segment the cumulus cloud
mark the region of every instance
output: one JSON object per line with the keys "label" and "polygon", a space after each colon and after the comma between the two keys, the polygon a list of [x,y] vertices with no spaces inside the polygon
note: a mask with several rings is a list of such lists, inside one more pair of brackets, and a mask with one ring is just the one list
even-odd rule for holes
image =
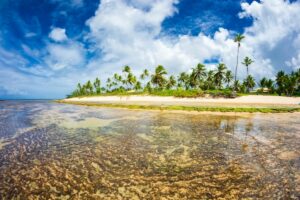
{"label": "cumulus cloud", "polygon": [[85,60],[84,51],[83,47],[79,44],[75,43],[71,43],[66,45],[64,44],[49,44],[47,48],[48,52],[48,54],[45,59],[45,63],[51,68],[54,70],[60,70],[68,67],[72,67],[81,66],[84,64]]}
{"label": "cumulus cloud", "polygon": [[[247,45],[251,47],[255,50],[254,54],[260,58],[269,58],[272,65],[276,70],[283,69],[290,70],[293,68],[299,67],[299,63],[295,61],[300,53],[299,42],[300,44],[300,27],[298,23],[300,20],[300,2],[298,1],[291,3],[289,1],[279,0],[266,0],[259,2],[255,1],[250,4],[245,2],[241,4],[243,10],[240,14],[240,17],[251,17],[254,21],[252,26],[246,28],[245,32]],[[285,64],[289,63],[289,65]]]}
{"label": "cumulus cloud", "polygon": [[[102,55],[101,58],[92,60],[89,64],[90,68],[96,67],[98,72],[100,66],[105,75],[118,69],[123,65],[127,64],[132,66],[135,71],[140,71],[145,67],[154,67],[159,64],[164,64],[171,73],[175,73],[188,70],[199,62],[204,62],[213,58],[217,58],[220,62],[224,62],[232,71],[235,66],[237,44],[233,42],[234,33],[221,27],[212,37],[201,32],[198,36],[184,35],[176,37],[162,34],[162,23],[166,18],[172,16],[176,11],[176,5],[177,1],[167,0],[152,2],[154,1],[125,1],[107,0],[101,2],[95,16],[88,20],[86,24],[90,27],[90,31],[88,38],[94,42],[94,49],[101,50]],[[270,77],[275,74],[276,70],[282,69],[289,70],[295,67],[298,62],[298,58],[299,46],[293,46],[299,36],[299,27],[296,19],[300,18],[299,12],[300,12],[299,2],[295,3],[291,3],[281,0],[267,0],[259,2],[254,0],[251,4],[247,3],[241,3],[242,11],[239,15],[241,18],[245,17],[249,17],[253,19],[253,25],[245,29],[246,40],[242,43],[240,61],[247,55],[256,61],[251,67],[250,71],[257,79],[266,76]],[[238,78],[243,79],[246,74],[246,68],[240,64],[239,73]],[[294,55],[291,55],[291,51],[286,48],[282,48],[284,44],[294,51]]]}
{"label": "cumulus cloud", "polygon": [[61,42],[66,40],[68,39],[66,34],[66,30],[61,28],[53,28],[49,35],[49,37],[53,40],[57,42]]}

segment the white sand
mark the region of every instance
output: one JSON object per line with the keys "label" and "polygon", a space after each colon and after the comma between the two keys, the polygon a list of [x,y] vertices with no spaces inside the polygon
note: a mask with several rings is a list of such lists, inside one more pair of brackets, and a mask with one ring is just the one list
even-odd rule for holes
{"label": "white sand", "polygon": [[69,102],[90,102],[97,103],[128,104],[162,105],[160,104],[168,105],[204,105],[208,104],[225,105],[268,105],[281,106],[285,105],[290,106],[300,106],[300,97],[290,97],[272,96],[254,95],[245,96],[239,97],[233,99],[223,98],[179,98],[171,97],[149,96],[103,96],[95,97],[73,98],[63,100]]}

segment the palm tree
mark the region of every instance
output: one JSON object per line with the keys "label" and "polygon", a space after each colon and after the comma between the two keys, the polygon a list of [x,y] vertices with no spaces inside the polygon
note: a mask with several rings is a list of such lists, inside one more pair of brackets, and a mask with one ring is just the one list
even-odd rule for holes
{"label": "palm tree", "polygon": [[227,83],[227,88],[229,88],[229,86],[233,78],[233,75],[231,71],[229,70],[227,70],[225,74],[225,83]]}
{"label": "palm tree", "polygon": [[134,88],[137,92],[138,91],[142,89],[141,82],[139,81],[138,80],[134,86]]}
{"label": "palm tree", "polygon": [[186,90],[190,89],[189,88],[189,75],[187,73],[183,72],[181,73],[180,74],[178,78],[178,86],[181,87],[185,87]]}
{"label": "palm tree", "polygon": [[249,92],[250,88],[252,90],[255,86],[256,85],[255,80],[251,75],[248,75],[246,79],[244,80],[244,84],[247,88],[247,92]]}
{"label": "palm tree", "polygon": [[247,70],[247,77],[249,74],[249,67],[254,61],[249,58],[250,57],[245,57],[243,62],[241,63],[246,66]]}
{"label": "palm tree", "polygon": [[93,87],[90,80],[88,80],[87,84],[86,82],[86,87],[88,94],[93,94]]}
{"label": "palm tree", "polygon": [[271,79],[270,79],[266,81],[265,85],[268,89],[270,93],[273,93],[275,89],[274,86],[274,81]]}
{"label": "palm tree", "polygon": [[168,82],[166,86],[167,89],[171,89],[176,85],[176,81],[174,76],[172,74],[169,78]]}
{"label": "palm tree", "polygon": [[234,89],[235,87],[237,91],[241,91],[241,87],[242,85],[239,80],[235,80],[237,81],[234,81]]}
{"label": "palm tree", "polygon": [[147,77],[149,76],[149,72],[146,68],[141,75],[140,78],[143,80]]}
{"label": "palm tree", "polygon": [[109,91],[111,89],[112,85],[111,83],[112,83],[111,79],[109,77],[106,82],[107,91]]}
{"label": "palm tree", "polygon": [[[250,57],[245,57],[244,60],[245,61],[241,63],[246,66],[247,70],[247,78],[249,75],[249,67],[254,61],[249,58]],[[249,86],[247,86],[247,92],[249,92]]]}
{"label": "palm tree", "polygon": [[135,81],[137,81],[135,76],[130,72],[129,72],[127,76],[126,83],[129,84],[129,90],[132,86],[133,85],[137,82]]}
{"label": "palm tree", "polygon": [[260,80],[259,84],[262,89],[266,87],[267,83],[268,80],[264,77]]}
{"label": "palm tree", "polygon": [[221,89],[222,87],[222,83],[224,79],[225,75],[226,65],[222,63],[220,63],[217,68],[216,72],[214,76],[215,83],[218,87],[218,89]]}
{"label": "palm tree", "polygon": [[[241,44],[242,40],[246,37],[241,34],[237,34],[235,37],[234,42],[236,42],[238,44],[237,53],[237,59],[235,73],[235,77],[234,82],[236,82],[237,78],[237,74],[239,59],[239,51]],[[235,89],[236,91],[236,88]]]}
{"label": "palm tree", "polygon": [[96,94],[100,94],[101,92],[101,82],[97,77],[93,84],[95,89]]}
{"label": "palm tree", "polygon": [[159,89],[163,89],[165,85],[166,81],[165,77],[163,76],[167,74],[167,73],[164,67],[160,65],[158,66],[157,66],[155,70],[155,74],[153,74],[151,78],[151,82],[155,85],[157,85]]}
{"label": "palm tree", "polygon": [[126,67],[125,65],[122,71],[125,73],[130,73],[131,72],[131,68],[130,67],[126,65]]}
{"label": "palm tree", "polygon": [[203,78],[206,76],[206,72],[205,65],[199,63],[193,70],[193,71],[190,77],[191,77],[191,81],[192,85],[197,86],[197,85],[201,86],[201,82],[203,82]]}
{"label": "palm tree", "polygon": [[83,95],[84,93],[82,87],[80,83],[78,83],[77,86],[77,92],[79,95]]}
{"label": "palm tree", "polygon": [[211,71],[208,71],[207,76],[205,83],[205,88],[208,90],[213,89],[214,86],[213,85],[214,81],[215,83],[214,79],[214,75],[215,75],[213,70],[209,70]]}
{"label": "palm tree", "polygon": [[285,72],[283,71],[279,71],[276,76],[276,83],[278,87],[278,94],[281,95],[284,91],[284,87],[286,76]]}

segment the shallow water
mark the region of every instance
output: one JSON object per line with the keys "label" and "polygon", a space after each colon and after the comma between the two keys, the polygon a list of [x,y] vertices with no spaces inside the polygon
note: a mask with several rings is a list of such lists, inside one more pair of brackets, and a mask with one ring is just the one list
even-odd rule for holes
{"label": "shallow water", "polygon": [[58,104],[42,101],[6,101],[0,103],[0,199],[189,199],[296,199],[300,197],[300,114],[203,114],[157,111],[139,111],[120,109],[108,109]]}

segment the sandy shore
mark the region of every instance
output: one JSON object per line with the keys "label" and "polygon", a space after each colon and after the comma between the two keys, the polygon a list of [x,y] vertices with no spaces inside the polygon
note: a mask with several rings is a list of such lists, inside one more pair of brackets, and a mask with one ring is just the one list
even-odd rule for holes
{"label": "sandy shore", "polygon": [[233,99],[221,98],[179,98],[171,97],[149,96],[105,96],[93,97],[75,98],[65,99],[64,101],[69,103],[76,102],[80,102],[82,103],[87,102],[103,104],[117,104],[154,105],[171,105],[194,106],[205,106],[242,107],[246,106],[269,107],[269,106],[276,107],[281,107],[285,106],[290,107],[300,107],[300,97],[290,97],[272,96],[252,95],[244,96]]}

